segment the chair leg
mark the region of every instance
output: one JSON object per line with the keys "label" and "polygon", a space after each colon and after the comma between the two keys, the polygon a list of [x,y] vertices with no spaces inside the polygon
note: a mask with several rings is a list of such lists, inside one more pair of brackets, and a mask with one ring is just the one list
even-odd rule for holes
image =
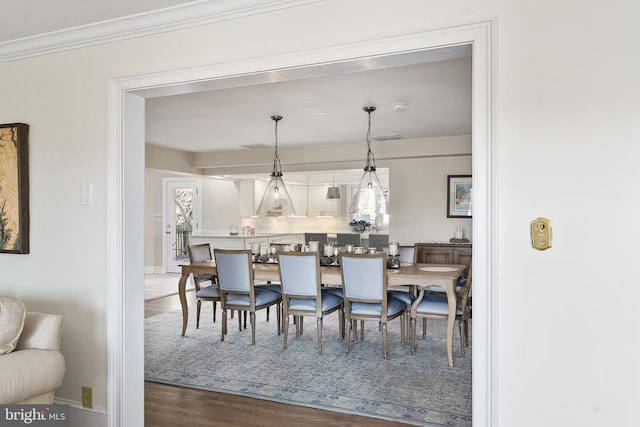
{"label": "chair leg", "polygon": [[405,321],[406,313],[403,313],[401,316],[400,320],[401,332],[401,346],[404,347],[406,342],[405,339],[405,327],[406,319]]}
{"label": "chair leg", "polygon": [[461,351],[461,355],[463,355],[464,357],[465,351],[465,339],[463,331],[463,321],[459,319],[458,323],[460,338]]}
{"label": "chair leg", "polygon": [[197,302],[197,306],[196,315],[197,313],[196,320],[196,328],[199,329],[199,325],[201,308],[201,302],[198,298]]}
{"label": "chair leg", "polygon": [[411,354],[415,354],[415,341],[416,335],[417,319],[414,317],[412,317],[410,323],[411,321],[410,336],[410,340]]}
{"label": "chair leg", "polygon": [[251,339],[252,345],[255,345],[255,312],[253,311],[250,312],[250,317],[251,331],[252,337]]}
{"label": "chair leg", "polygon": [[360,333],[361,335],[361,341],[364,341],[364,320],[361,320],[361,326],[360,324],[361,328],[360,327],[361,331]]}
{"label": "chair leg", "polygon": [[[346,354],[349,354],[350,348],[351,331],[353,327],[352,324],[356,322],[352,322],[349,315],[346,315],[347,330],[346,333]],[[356,333],[357,335],[357,330]]]}
{"label": "chair leg", "polygon": [[345,327],[344,310],[342,309],[340,310],[339,311],[339,336],[342,341],[345,337]]}
{"label": "chair leg", "polygon": [[318,345],[318,349],[321,354],[322,352],[322,317],[318,317],[317,320],[317,325]]}
{"label": "chair leg", "polygon": [[427,331],[427,318],[423,318],[423,339],[427,338],[426,337]]}
{"label": "chair leg", "polygon": [[382,326],[383,344],[383,358],[386,360],[388,358],[387,347],[387,323],[383,322],[381,326]]}
{"label": "chair leg", "polygon": [[222,311],[222,316],[221,335],[221,341],[224,341],[224,336],[227,332],[227,315],[226,308],[223,308]]}
{"label": "chair leg", "polygon": [[266,319],[267,323],[269,321],[269,317],[270,309],[268,306],[266,309]]}
{"label": "chair leg", "polygon": [[212,301],[213,307],[213,321],[215,324],[216,320],[216,315],[217,303],[214,299],[214,301]]}
{"label": "chair leg", "polygon": [[281,303],[278,303],[276,307],[277,307],[277,325],[278,337],[281,333],[281,331],[282,323],[281,325],[282,319],[282,315],[281,317],[282,310]]}
{"label": "chair leg", "polygon": [[242,331],[242,312],[238,311],[238,320],[239,330]]}
{"label": "chair leg", "polygon": [[283,349],[287,349],[287,343],[289,324],[289,315],[287,311],[283,320],[284,324],[284,326],[283,324],[284,330],[283,335],[284,333],[283,342]]}

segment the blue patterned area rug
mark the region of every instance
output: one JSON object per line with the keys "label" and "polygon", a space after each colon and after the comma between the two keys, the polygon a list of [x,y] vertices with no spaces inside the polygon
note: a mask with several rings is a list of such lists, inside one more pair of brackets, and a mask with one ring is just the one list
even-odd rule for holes
{"label": "blue patterned area rug", "polygon": [[295,325],[291,321],[287,350],[282,349],[282,335],[277,336],[275,315],[272,308],[270,321],[266,322],[264,309],[257,313],[256,345],[252,347],[250,327],[239,332],[237,318],[229,319],[228,333],[224,342],[220,341],[220,312],[216,324],[212,322],[211,304],[203,303],[200,329],[195,329],[195,310],[191,310],[186,336],[180,336],[182,317],[180,310],[145,319],[145,380],[225,393],[378,418],[422,426],[471,426],[472,398],[471,343],[461,357],[457,329],[454,337],[454,368],[448,367],[444,321],[429,320],[427,339],[422,339],[421,320],[419,324],[416,354],[411,356],[409,345],[401,347],[398,319],[389,323],[388,333],[389,359],[383,360],[382,335],[374,321],[365,323],[365,340],[352,343],[350,353],[345,355],[345,342],[338,339],[338,318],[335,312],[324,319],[322,354],[317,351],[316,321],[310,317],[305,318],[303,335],[295,337]]}

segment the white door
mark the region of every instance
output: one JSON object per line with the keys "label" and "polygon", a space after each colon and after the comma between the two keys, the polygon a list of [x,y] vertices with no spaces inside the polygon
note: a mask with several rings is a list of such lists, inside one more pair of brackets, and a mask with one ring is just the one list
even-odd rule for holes
{"label": "white door", "polygon": [[164,222],[164,236],[163,251],[167,273],[180,273],[180,264],[189,262],[187,247],[191,241],[191,236],[194,231],[199,229],[200,209],[199,197],[200,191],[200,181],[169,178],[163,180],[164,188],[163,197],[165,209]]}

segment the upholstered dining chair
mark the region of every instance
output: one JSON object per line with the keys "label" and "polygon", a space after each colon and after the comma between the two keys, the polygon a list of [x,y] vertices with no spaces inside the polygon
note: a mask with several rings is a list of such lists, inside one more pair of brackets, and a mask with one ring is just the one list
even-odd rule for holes
{"label": "upholstered dining chair", "polygon": [[356,246],[361,246],[361,238],[360,234],[356,233],[336,233],[336,244],[341,246],[350,244]]}
{"label": "upholstered dining chair", "polygon": [[[410,313],[411,306],[415,300],[417,295],[415,284],[414,286],[403,286],[403,289],[392,289],[388,292],[406,304],[406,313]],[[415,245],[411,246],[404,245],[406,246],[399,246],[399,256],[401,266],[411,265],[415,263]],[[405,315],[406,321],[407,342],[410,338],[410,316]],[[387,246],[383,248],[383,252],[388,253],[389,248]]]}
{"label": "upholstered dining chair", "polygon": [[340,265],[342,277],[346,324],[346,354],[350,351],[351,330],[353,329],[357,340],[357,320],[374,320],[379,322],[382,330],[383,342],[383,356],[386,360],[388,356],[387,339],[387,322],[396,318],[400,318],[401,336],[401,345],[405,346],[405,318],[406,304],[402,301],[393,296],[388,294],[388,288],[386,268],[387,264],[387,255],[382,253],[374,254],[359,254],[341,253],[340,258]]}
{"label": "upholstered dining chair", "polygon": [[301,332],[302,316],[315,316],[317,325],[318,351],[322,353],[322,329],[323,319],[325,315],[338,311],[339,315],[339,337],[344,338],[344,322],[343,299],[321,287],[320,272],[320,257],[318,252],[290,252],[277,254],[282,290],[282,300],[284,316],[284,331],[283,348],[287,349],[288,332],[290,315],[298,318],[296,325],[296,337],[300,336]]}
{"label": "upholstered dining chair", "polygon": [[389,234],[377,234],[373,233],[369,234],[368,245],[369,248],[374,248],[378,251],[382,251],[382,248],[389,245]]}
{"label": "upholstered dining chair", "polygon": [[[200,315],[201,311],[201,301],[211,301],[213,304],[213,322],[216,322],[216,316],[217,302],[220,301],[220,295],[217,283],[217,277],[210,274],[193,274],[193,278],[196,294],[197,305],[196,316],[196,328],[199,328]],[[211,248],[209,243],[204,244],[190,245],[187,247],[189,259],[191,263],[208,261],[212,260]],[[200,283],[210,282],[210,285],[203,287]]]}
{"label": "upholstered dining chair", "polygon": [[252,338],[252,345],[255,345],[256,311],[276,304],[277,310],[277,331],[280,336],[280,324],[281,318],[280,313],[281,295],[270,290],[254,287],[254,275],[250,250],[234,250],[214,249],[214,254],[220,291],[222,310],[222,324],[221,341],[224,341],[224,337],[227,333],[227,309],[249,312]]}
{"label": "upholstered dining chair", "polygon": [[[411,354],[415,353],[416,325],[418,317],[423,318],[423,338],[426,338],[427,323],[426,322],[428,318],[435,319],[448,319],[449,308],[447,294],[442,292],[425,292],[423,299],[418,304],[415,311],[415,318],[412,309],[411,318]],[[465,349],[468,345],[468,331],[469,313],[468,300],[472,282],[472,265],[470,265],[465,280],[457,285],[455,290],[457,311],[456,309],[456,321],[458,322],[460,338],[461,354],[465,355]]]}

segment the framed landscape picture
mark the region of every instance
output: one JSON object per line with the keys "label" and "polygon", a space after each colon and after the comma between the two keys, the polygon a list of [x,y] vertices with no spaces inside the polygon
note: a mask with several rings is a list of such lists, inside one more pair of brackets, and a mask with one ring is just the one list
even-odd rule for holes
{"label": "framed landscape picture", "polygon": [[0,253],[8,253],[25,254],[29,253],[29,182],[28,153],[28,135],[29,125],[20,123],[0,125]]}
{"label": "framed landscape picture", "polygon": [[447,218],[472,218],[472,200],[473,196],[472,177],[471,175],[448,175],[447,178],[448,182],[447,189]]}

